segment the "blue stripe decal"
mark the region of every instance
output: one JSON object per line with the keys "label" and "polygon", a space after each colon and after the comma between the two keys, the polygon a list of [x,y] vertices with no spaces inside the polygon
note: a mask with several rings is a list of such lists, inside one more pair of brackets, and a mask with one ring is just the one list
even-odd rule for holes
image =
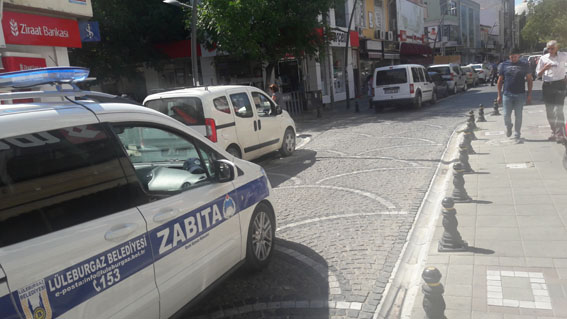
{"label": "blue stripe decal", "polygon": [[[182,247],[189,247],[205,237],[210,230],[269,196],[267,177],[263,176],[234,190],[229,193],[160,226],[128,241],[29,285],[0,298],[0,318],[19,318],[18,311],[26,318],[55,318],[129,277],[160,259]],[[10,296],[16,302],[16,310]]]}
{"label": "blue stripe decal", "polygon": [[264,176],[242,186],[237,189],[206,204],[196,209],[182,215],[150,231],[150,239],[153,255],[157,261],[182,247],[189,247],[208,235],[208,232],[239,213],[240,212],[257,203],[268,196],[267,178]]}

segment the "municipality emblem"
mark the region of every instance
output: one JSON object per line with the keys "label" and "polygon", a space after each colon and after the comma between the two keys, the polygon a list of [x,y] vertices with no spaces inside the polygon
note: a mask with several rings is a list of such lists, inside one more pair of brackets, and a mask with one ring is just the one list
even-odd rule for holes
{"label": "municipality emblem", "polygon": [[234,200],[227,194],[225,197],[225,199],[223,205],[223,217],[226,219],[228,219],[234,215],[236,211],[236,206]]}
{"label": "municipality emblem", "polygon": [[45,282],[43,279],[18,290],[19,298],[23,313],[26,319],[52,319],[52,311],[47,292]]}

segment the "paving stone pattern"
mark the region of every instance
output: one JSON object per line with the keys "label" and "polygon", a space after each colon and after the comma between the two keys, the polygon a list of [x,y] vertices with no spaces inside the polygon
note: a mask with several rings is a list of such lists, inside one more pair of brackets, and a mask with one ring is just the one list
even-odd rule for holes
{"label": "paving stone pattern", "polygon": [[278,228],[275,254],[271,264],[261,273],[248,273],[243,270],[238,271],[195,306],[186,317],[216,318],[372,318],[380,301],[414,220],[449,138],[455,127],[466,120],[464,114],[486,96],[474,97],[472,92],[450,97],[433,106],[426,106],[420,111],[404,109],[389,110],[377,115],[371,110],[364,109],[358,114],[340,112],[325,118],[297,123],[299,136],[310,141],[290,157],[282,158],[274,154],[256,161],[265,168],[273,186]]}

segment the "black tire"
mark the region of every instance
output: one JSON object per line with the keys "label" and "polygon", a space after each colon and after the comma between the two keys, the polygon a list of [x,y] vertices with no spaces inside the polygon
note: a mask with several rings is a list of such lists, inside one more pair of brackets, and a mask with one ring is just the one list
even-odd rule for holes
{"label": "black tire", "polygon": [[296,142],[296,138],[294,130],[291,128],[287,128],[284,134],[281,148],[280,149],[280,153],[285,157],[290,156],[295,150]]}
{"label": "black tire", "polygon": [[269,263],[273,254],[275,241],[275,234],[276,228],[274,213],[270,206],[264,203],[259,203],[255,209],[251,217],[248,231],[246,249],[246,267],[250,270],[257,271],[266,267]]}
{"label": "black tire", "polygon": [[432,98],[430,102],[431,106],[432,105],[436,104],[437,100],[437,94],[435,90],[433,90],[432,97]]}
{"label": "black tire", "polygon": [[235,145],[230,145],[226,150],[227,152],[237,158],[242,159],[242,155],[240,149]]}
{"label": "black tire", "polygon": [[418,92],[415,97],[414,101],[413,102],[413,107],[416,109],[421,109],[423,104],[422,98],[420,93]]}

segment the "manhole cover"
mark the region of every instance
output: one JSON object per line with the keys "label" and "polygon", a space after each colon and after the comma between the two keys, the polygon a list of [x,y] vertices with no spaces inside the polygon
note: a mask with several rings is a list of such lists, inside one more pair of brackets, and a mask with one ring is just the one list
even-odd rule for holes
{"label": "manhole cover", "polygon": [[523,163],[511,163],[506,165],[507,168],[516,169],[534,168],[534,164],[531,162],[527,162]]}
{"label": "manhole cover", "polygon": [[487,136],[493,136],[504,135],[504,131],[488,131],[490,132],[485,132],[484,135]]}

